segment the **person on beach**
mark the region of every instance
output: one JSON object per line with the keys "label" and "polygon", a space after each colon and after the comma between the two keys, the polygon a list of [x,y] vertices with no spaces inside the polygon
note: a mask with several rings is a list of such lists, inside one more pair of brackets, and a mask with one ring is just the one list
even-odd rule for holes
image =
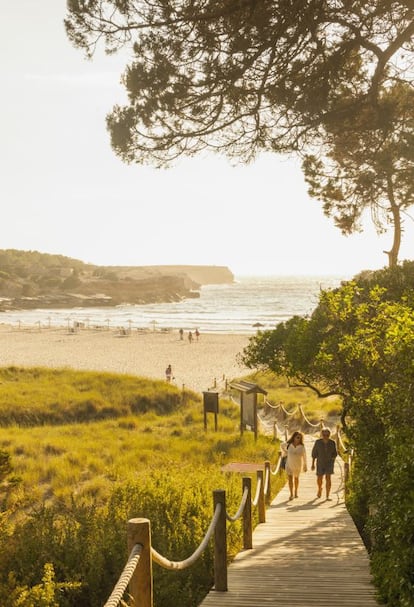
{"label": "person on beach", "polygon": [[286,472],[288,476],[288,482],[290,493],[289,501],[298,497],[299,477],[301,472],[307,472],[307,468],[306,449],[303,442],[303,434],[296,430],[287,441],[281,444],[282,455],[287,456],[286,465]]}
{"label": "person on beach", "polygon": [[196,327],[195,332],[196,341],[200,340],[199,339],[200,334],[198,328],[197,329]]}
{"label": "person on beach", "polygon": [[317,439],[312,450],[312,464],[311,469],[315,471],[315,460],[316,462],[317,486],[317,497],[320,498],[322,494],[323,477],[325,476],[326,500],[330,501],[331,480],[331,476],[334,472],[334,467],[335,459],[338,454],[335,441],[330,438],[330,429],[325,427],[321,431],[321,438]]}
{"label": "person on beach", "polygon": [[192,332],[190,331],[189,331],[188,336],[188,340],[191,345],[193,338]]}
{"label": "person on beach", "polygon": [[183,340],[184,335],[184,331],[181,327],[179,330],[180,340]]}
{"label": "person on beach", "polygon": [[166,369],[165,373],[167,382],[171,382],[172,374],[172,369],[171,364],[169,364]]}

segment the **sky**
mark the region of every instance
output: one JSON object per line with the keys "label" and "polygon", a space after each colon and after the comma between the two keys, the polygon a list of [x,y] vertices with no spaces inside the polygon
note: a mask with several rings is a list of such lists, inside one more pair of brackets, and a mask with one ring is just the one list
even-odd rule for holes
{"label": "sky", "polygon": [[[74,48],[66,37],[63,22],[66,10],[66,0],[18,1],[0,0],[0,196],[2,203],[2,220],[0,224],[0,247],[60,254],[98,265],[156,265],[183,264],[228,266],[235,275],[318,275],[331,274],[350,277],[362,270],[385,267],[387,258],[382,251],[391,247],[391,233],[378,237],[368,217],[362,234],[344,237],[329,218],[323,215],[321,204],[308,196],[298,160],[269,154],[260,156],[254,163],[232,165],[225,157],[205,153],[191,159],[182,159],[171,169],[123,164],[111,149],[104,119],[114,105],[126,100],[120,78],[126,63],[125,57],[105,55],[101,50],[92,61],[87,61],[80,50]],[[414,259],[414,224],[407,218],[400,259]]]}

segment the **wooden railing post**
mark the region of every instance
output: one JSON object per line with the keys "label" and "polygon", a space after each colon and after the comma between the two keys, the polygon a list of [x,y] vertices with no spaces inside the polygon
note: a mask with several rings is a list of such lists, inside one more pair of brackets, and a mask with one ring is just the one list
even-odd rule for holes
{"label": "wooden railing post", "polygon": [[263,470],[257,470],[257,482],[260,482],[260,486],[258,504],[258,515],[259,523],[266,523],[266,510],[265,506],[264,485],[264,475]]}
{"label": "wooden railing post", "polygon": [[252,549],[253,545],[252,540],[252,519],[251,496],[251,477],[243,477],[242,482],[242,490],[243,494],[246,487],[248,491],[246,503],[243,513],[243,549]]}
{"label": "wooden railing post", "polygon": [[267,485],[265,498],[266,504],[270,504],[271,500],[271,466],[270,461],[265,461],[265,479],[267,478],[268,479],[268,483]]}
{"label": "wooden railing post", "polygon": [[153,607],[153,590],[152,569],[151,546],[151,537],[150,520],[143,518],[135,518],[128,521],[127,529],[128,555],[136,544],[141,544],[143,548],[138,564],[131,579],[129,586],[129,590],[133,600],[133,604],[140,607]]}
{"label": "wooden railing post", "polygon": [[214,508],[214,513],[216,508],[217,504],[221,504],[221,512],[215,529],[214,538],[214,586],[216,591],[227,591],[227,549],[226,526],[226,505],[225,490],[213,490]]}

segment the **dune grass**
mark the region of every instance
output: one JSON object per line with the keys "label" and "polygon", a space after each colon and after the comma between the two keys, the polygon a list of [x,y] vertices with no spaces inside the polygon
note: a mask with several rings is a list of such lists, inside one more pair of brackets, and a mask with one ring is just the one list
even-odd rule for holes
{"label": "dune grass", "polygon": [[[211,420],[205,432],[202,399],[192,392],[183,393],[165,382],[109,373],[79,372],[68,370],[9,368],[0,370],[0,450],[10,454],[13,473],[20,481],[0,490],[6,516],[0,519],[0,572],[0,604],[4,607],[14,607],[25,588],[41,585],[48,564],[52,564],[57,583],[53,606],[99,607],[104,603],[124,565],[125,553],[125,524],[129,517],[150,517],[155,548],[168,558],[177,559],[186,558],[200,542],[211,518],[213,489],[225,489],[228,511],[234,514],[241,498],[242,474],[221,472],[222,465],[232,461],[262,462],[268,460],[275,466],[280,445],[271,437],[259,435],[256,442],[251,431],[240,435],[240,408],[229,400],[221,399],[217,433]],[[199,564],[185,573],[167,572],[158,568],[154,571],[155,605],[161,607],[177,604],[187,607],[197,604],[212,583],[212,550],[208,547]],[[282,386],[269,377],[255,376],[254,380],[270,392],[267,398],[281,399]],[[241,549],[241,521],[229,526],[229,556]],[[271,476],[273,496],[285,482],[284,476]],[[65,594],[57,590],[63,582],[70,584]],[[252,473],[254,492],[256,479]]]}

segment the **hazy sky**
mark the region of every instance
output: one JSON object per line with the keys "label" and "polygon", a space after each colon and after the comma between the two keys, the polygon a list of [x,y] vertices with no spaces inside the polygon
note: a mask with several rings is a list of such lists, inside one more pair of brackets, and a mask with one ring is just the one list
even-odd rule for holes
{"label": "hazy sky", "polygon": [[[119,57],[100,56],[90,63],[67,40],[63,25],[66,5],[65,0],[0,0],[0,75],[1,79],[0,114],[0,191],[3,213],[0,229],[0,248],[12,248],[61,254],[97,264],[108,265],[192,264],[227,265],[237,275],[262,274],[338,274],[350,276],[363,269],[383,267],[388,262],[382,251],[390,247],[391,233],[379,239],[368,221],[364,234],[345,238],[323,214],[320,203],[308,197],[298,162],[273,155],[262,156],[252,165],[232,167],[226,158],[206,155],[181,161],[174,169],[161,170],[135,165],[124,165],[112,152],[105,126],[105,117],[114,104],[125,99],[119,80],[125,62]],[[413,258],[413,224],[407,219],[401,258]]]}

